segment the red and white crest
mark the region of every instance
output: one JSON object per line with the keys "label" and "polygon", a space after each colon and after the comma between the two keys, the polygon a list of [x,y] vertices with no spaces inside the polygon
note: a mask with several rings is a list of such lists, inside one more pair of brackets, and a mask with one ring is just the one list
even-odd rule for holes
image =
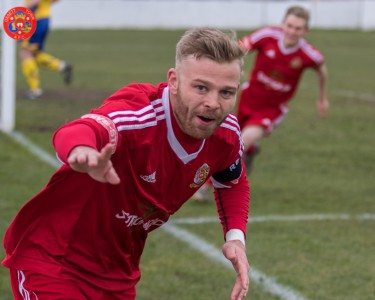
{"label": "red and white crest", "polygon": [[196,188],[202,185],[207,179],[210,169],[209,165],[205,163],[196,171],[196,173],[194,178],[194,182],[190,184],[190,188]]}
{"label": "red and white crest", "polygon": [[23,40],[27,39],[31,37],[35,31],[37,26],[36,18],[31,10],[25,7],[14,7],[7,12],[4,17],[3,21],[3,25],[4,29],[8,36],[16,40]]}

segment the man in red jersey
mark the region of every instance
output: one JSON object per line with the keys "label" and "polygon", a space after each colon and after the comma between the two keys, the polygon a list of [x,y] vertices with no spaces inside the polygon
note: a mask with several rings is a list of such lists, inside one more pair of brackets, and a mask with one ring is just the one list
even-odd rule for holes
{"label": "man in red jersey", "polygon": [[321,118],[327,115],[329,104],[326,94],[326,85],[327,71],[322,54],[303,38],[308,31],[309,13],[305,9],[299,6],[293,6],[287,10],[281,27],[265,27],[241,39],[240,43],[250,52],[258,51],[248,83],[243,85],[238,106],[238,120],[241,128],[248,170],[250,170],[252,159],[258,150],[257,143],[264,137],[270,134],[275,127],[280,124],[288,111],[287,103],[291,100],[296,90],[303,71],[308,68],[312,68],[317,72],[319,93],[316,104],[317,112]]}
{"label": "man in red jersey", "polygon": [[26,204],[17,215],[6,232],[4,240],[6,255],[2,263],[10,269],[12,287],[15,299],[135,299],[136,291],[135,286],[140,277],[139,263],[148,233],[165,223],[195,192],[211,176],[215,190],[217,208],[224,234],[223,254],[232,262],[237,275],[230,299],[243,299],[248,291],[249,281],[248,277],[249,267],[245,249],[245,236],[249,205],[249,188],[241,157],[243,150],[238,122],[229,112],[233,109],[239,85],[245,50],[232,38],[217,29],[199,28],[186,32],[177,44],[176,53],[176,65],[168,71],[167,82],[156,85],[136,83],[125,86],[106,99],[101,106],[80,118],[62,126],[54,133],[53,142],[58,156],[64,164],[52,177],[46,187]]}

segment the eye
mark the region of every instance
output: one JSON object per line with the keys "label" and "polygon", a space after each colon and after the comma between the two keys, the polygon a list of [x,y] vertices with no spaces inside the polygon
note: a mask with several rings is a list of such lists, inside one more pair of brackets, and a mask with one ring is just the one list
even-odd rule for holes
{"label": "eye", "polygon": [[221,92],[220,90],[220,94],[224,99],[228,99],[234,97],[235,93],[234,91],[228,90],[222,90]]}
{"label": "eye", "polygon": [[195,88],[199,91],[197,92],[202,92],[200,93],[205,92],[208,90],[206,86],[202,85],[196,85]]}

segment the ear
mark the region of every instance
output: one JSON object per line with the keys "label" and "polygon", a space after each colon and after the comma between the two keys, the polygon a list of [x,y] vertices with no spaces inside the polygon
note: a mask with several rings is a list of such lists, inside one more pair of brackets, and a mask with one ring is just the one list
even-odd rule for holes
{"label": "ear", "polygon": [[172,69],[169,69],[167,74],[167,78],[169,89],[171,94],[177,94],[178,86],[178,81],[177,70],[174,68],[170,68]]}

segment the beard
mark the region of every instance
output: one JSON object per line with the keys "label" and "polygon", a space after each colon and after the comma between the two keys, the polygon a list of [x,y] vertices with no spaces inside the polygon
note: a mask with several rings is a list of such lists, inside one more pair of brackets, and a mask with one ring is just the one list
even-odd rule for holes
{"label": "beard", "polygon": [[[216,129],[224,120],[224,118],[219,118],[217,113],[211,112],[197,112],[190,110],[188,106],[185,105],[182,99],[181,91],[179,89],[177,92],[175,106],[173,112],[178,124],[183,132],[188,135],[194,138],[199,139],[203,139],[207,138],[213,134]],[[211,126],[196,126],[193,120],[199,116],[204,116],[215,120]]]}

